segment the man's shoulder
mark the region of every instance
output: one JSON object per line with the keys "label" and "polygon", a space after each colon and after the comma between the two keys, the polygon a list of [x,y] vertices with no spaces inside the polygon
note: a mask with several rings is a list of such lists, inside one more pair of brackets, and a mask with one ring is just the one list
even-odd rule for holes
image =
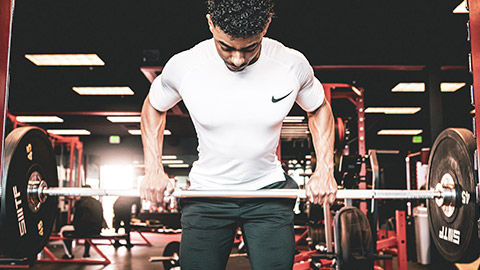
{"label": "man's shoulder", "polygon": [[308,63],[306,57],[299,51],[295,49],[286,46],[282,43],[276,40],[269,38],[265,37],[263,41],[262,47],[265,51],[265,53],[269,58],[286,65],[293,66],[304,63]]}
{"label": "man's shoulder", "polygon": [[183,51],[179,52],[172,56],[168,62],[179,62],[188,61],[189,63],[193,63],[191,62],[197,60],[200,58],[208,58],[211,52],[210,49],[211,38],[198,43],[192,47]]}

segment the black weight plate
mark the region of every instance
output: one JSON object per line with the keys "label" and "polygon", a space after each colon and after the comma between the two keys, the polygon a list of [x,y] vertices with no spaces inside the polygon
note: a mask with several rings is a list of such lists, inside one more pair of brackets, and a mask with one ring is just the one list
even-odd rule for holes
{"label": "black weight plate", "polygon": [[308,225],[308,237],[310,240],[309,245],[312,250],[315,250],[316,246],[319,245],[326,245],[324,224],[320,223],[314,224],[313,223]]}
{"label": "black weight plate", "polygon": [[[180,252],[180,242],[176,241],[172,242],[170,242],[165,248],[163,254],[163,256],[168,257],[177,257],[178,259]],[[173,260],[164,261],[163,264],[165,270],[171,269],[171,268],[179,266],[179,260],[171,259]]]}
{"label": "black weight plate", "polygon": [[358,207],[349,206],[345,206],[337,212],[334,219],[335,233],[335,246],[337,258],[338,269],[373,269],[374,263],[374,253],[372,233],[369,221],[365,214]]}
{"label": "black weight plate", "polygon": [[55,155],[47,135],[43,130],[33,127],[21,127],[11,132],[5,140],[5,146],[3,170],[0,218],[0,247],[5,255],[11,258],[35,258],[47,243],[52,229],[58,200],[54,197],[49,197],[36,212],[29,207],[27,192],[27,185],[31,176],[36,175],[45,181],[49,187],[58,187],[58,182]]}
{"label": "black weight plate", "polygon": [[[477,233],[478,208],[476,204],[475,194],[475,189],[477,182],[474,166],[474,151],[476,147],[476,143],[471,131],[461,128],[455,129],[451,128],[445,130],[438,136],[433,145],[429,159],[428,180],[428,187],[433,188],[444,179],[449,179],[453,181],[457,190],[457,198],[455,208],[445,212],[442,208],[437,206],[434,200],[428,200],[429,225],[432,238],[440,254],[447,260],[453,262],[470,262],[478,258],[480,252],[480,248]],[[452,178],[446,178],[449,174]]]}

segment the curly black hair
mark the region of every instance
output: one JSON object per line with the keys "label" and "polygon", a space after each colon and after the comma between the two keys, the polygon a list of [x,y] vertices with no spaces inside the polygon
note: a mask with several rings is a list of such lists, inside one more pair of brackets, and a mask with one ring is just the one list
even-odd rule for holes
{"label": "curly black hair", "polygon": [[214,25],[219,27],[222,31],[234,38],[246,38],[261,33],[265,28],[269,20],[274,15],[273,8],[274,5],[272,0],[207,0],[207,6],[208,12]]}

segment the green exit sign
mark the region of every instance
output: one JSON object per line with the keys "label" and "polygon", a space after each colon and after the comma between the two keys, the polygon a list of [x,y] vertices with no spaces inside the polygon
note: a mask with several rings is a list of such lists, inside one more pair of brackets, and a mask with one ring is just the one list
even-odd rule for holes
{"label": "green exit sign", "polygon": [[111,135],[109,138],[109,143],[112,144],[120,144],[120,136],[116,135]]}
{"label": "green exit sign", "polygon": [[422,143],[422,136],[420,135],[416,135],[418,136],[413,136],[412,141],[414,143]]}

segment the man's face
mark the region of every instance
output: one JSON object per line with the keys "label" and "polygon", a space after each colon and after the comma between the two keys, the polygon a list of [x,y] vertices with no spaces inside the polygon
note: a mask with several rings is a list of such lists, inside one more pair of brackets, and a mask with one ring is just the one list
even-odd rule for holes
{"label": "man's face", "polygon": [[249,65],[254,63],[258,58],[260,54],[262,39],[266,32],[268,25],[262,33],[246,38],[233,38],[229,35],[223,32],[218,26],[214,26],[208,14],[207,17],[209,23],[210,31],[212,32],[216,48],[219,55],[226,65],[228,69],[234,72],[238,72],[244,70]]}

